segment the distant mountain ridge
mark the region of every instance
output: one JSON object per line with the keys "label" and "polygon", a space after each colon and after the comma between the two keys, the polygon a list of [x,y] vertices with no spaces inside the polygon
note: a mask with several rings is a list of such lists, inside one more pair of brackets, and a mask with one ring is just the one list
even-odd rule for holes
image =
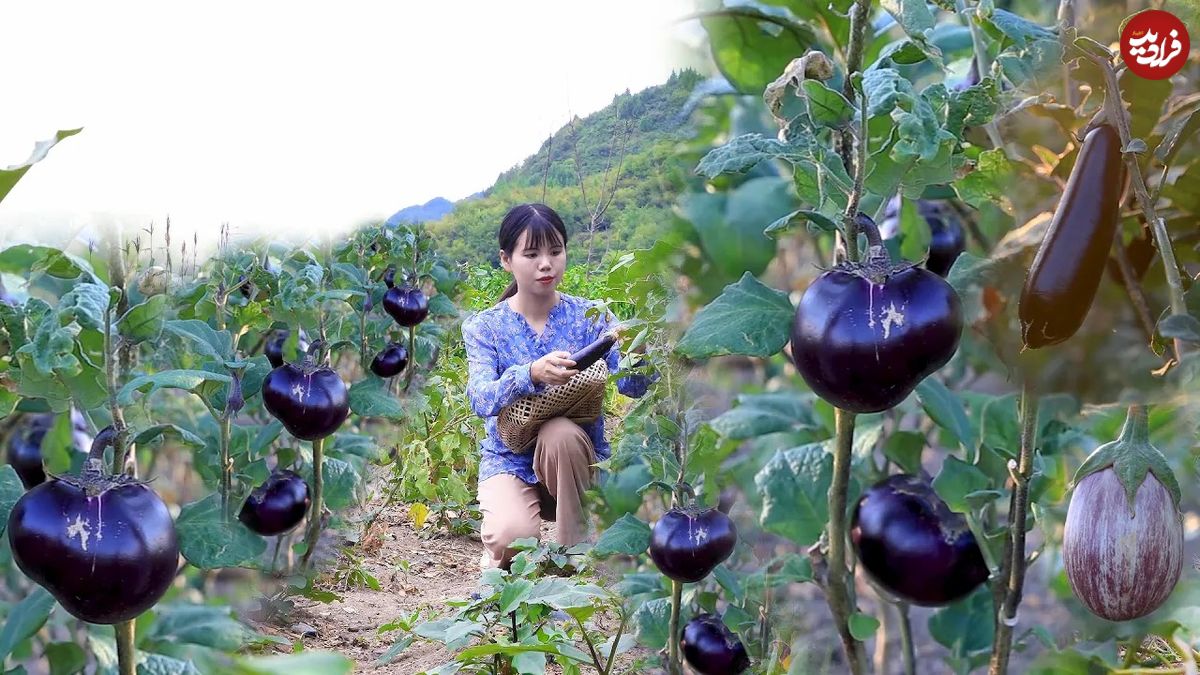
{"label": "distant mountain ridge", "polygon": [[449,214],[458,203],[485,197],[488,191],[484,190],[472,194],[456,202],[451,201],[441,196],[436,197],[423,204],[408,206],[398,211],[387,219],[385,223],[393,227],[401,223],[420,223],[439,220]]}
{"label": "distant mountain ridge", "polygon": [[432,199],[421,205],[408,206],[398,211],[386,220],[386,225],[395,226],[401,223],[419,223],[439,219],[450,213],[454,207],[454,203],[449,200],[439,196]]}

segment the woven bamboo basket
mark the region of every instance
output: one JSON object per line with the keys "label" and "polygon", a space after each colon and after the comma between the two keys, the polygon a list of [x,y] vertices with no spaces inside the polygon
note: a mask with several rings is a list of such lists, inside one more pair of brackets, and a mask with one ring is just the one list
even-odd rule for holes
{"label": "woven bamboo basket", "polygon": [[605,360],[601,359],[584,370],[578,373],[566,383],[549,387],[541,393],[522,397],[502,409],[499,414],[497,424],[499,434],[505,445],[516,452],[525,452],[529,450],[542,424],[556,417],[566,417],[579,424],[593,423],[602,413],[608,370]]}

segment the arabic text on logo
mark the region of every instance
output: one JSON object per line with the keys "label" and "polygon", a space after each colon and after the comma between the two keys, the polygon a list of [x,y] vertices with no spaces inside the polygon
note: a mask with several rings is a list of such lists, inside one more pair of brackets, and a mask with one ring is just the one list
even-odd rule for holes
{"label": "arabic text on logo", "polygon": [[1169,12],[1158,10],[1147,10],[1134,15],[1128,22],[1122,32],[1120,44],[1122,57],[1126,65],[1134,74],[1147,79],[1165,79],[1177,73],[1187,61],[1190,51],[1190,40],[1186,27],[1178,18]]}

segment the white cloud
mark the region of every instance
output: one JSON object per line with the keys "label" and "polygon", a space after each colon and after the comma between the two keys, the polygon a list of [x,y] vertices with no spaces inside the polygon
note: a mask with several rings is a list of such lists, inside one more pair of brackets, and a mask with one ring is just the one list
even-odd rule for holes
{"label": "white cloud", "polygon": [[524,158],[573,113],[584,115],[607,105],[615,94],[664,82],[672,67],[667,43],[671,20],[688,12],[687,1],[544,2],[345,2],[334,5],[296,2],[208,2],[188,7],[158,2],[72,3],[49,1],[0,5],[0,40],[11,63],[0,86],[5,103],[0,114],[0,166],[23,162],[37,140],[51,137],[56,130],[84,126],[84,132],[61,143],[21,181],[0,207],[0,244],[20,239],[49,239],[53,228],[113,221],[143,224],[170,214],[176,232],[212,235],[224,220],[238,233],[340,229],[440,195],[454,200],[491,185],[497,174]]}

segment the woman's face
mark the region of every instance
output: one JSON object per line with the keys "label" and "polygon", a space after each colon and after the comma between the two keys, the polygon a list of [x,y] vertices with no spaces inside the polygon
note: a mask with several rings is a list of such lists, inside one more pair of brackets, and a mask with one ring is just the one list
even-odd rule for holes
{"label": "woman's face", "polygon": [[529,242],[529,230],[527,229],[520,235],[511,257],[501,251],[500,257],[504,269],[512,273],[521,293],[538,296],[553,295],[562,277],[566,264],[566,254],[564,245],[558,240],[545,241],[540,248],[533,248]]}

